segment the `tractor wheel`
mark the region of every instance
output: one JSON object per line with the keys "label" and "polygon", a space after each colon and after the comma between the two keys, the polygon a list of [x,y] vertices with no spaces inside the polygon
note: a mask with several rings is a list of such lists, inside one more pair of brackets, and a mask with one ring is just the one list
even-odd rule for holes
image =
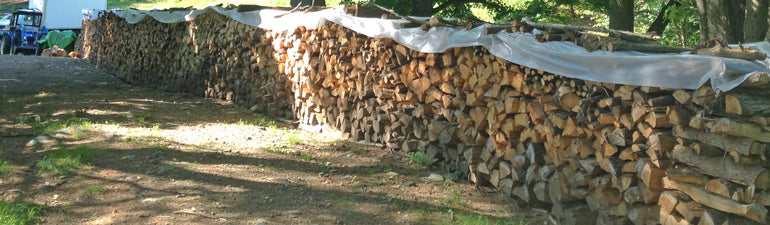
{"label": "tractor wheel", "polygon": [[11,44],[10,37],[6,35],[5,34],[0,42],[0,55],[6,55],[10,53]]}
{"label": "tractor wheel", "polygon": [[42,45],[40,44],[36,44],[36,49],[35,54],[36,56],[40,56],[42,52],[43,48],[42,50]]}

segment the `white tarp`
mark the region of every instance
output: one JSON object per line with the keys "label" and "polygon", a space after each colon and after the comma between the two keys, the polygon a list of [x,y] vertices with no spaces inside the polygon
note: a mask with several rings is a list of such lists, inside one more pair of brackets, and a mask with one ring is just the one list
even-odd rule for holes
{"label": "white tarp", "polygon": [[[514,63],[568,77],[586,80],[634,85],[686,89],[696,89],[710,79],[713,88],[723,91],[728,91],[740,84],[753,72],[770,72],[770,64],[768,60],[750,62],[743,60],[685,54],[654,54],[626,51],[611,52],[601,51],[588,52],[583,48],[569,42],[537,42],[532,33],[502,33],[483,35],[483,26],[468,30],[445,27],[436,27],[425,31],[419,28],[399,28],[407,21],[372,18],[360,18],[344,13],[341,7],[327,9],[315,12],[286,14],[286,11],[266,9],[239,13],[236,9],[226,10],[220,7],[207,8],[245,24],[275,31],[291,30],[301,25],[311,29],[317,28],[327,21],[336,23],[362,34],[376,38],[392,38],[397,42],[415,50],[428,53],[439,53],[454,47],[483,46],[489,49],[490,53]],[[132,23],[138,23],[146,16],[150,16],[163,23],[173,23],[193,20],[198,15],[202,14],[206,9],[183,11],[158,11],[112,10],[97,12],[84,12],[84,17],[93,20],[107,12],[112,12]],[[770,44],[766,42],[743,44],[770,53]]]}

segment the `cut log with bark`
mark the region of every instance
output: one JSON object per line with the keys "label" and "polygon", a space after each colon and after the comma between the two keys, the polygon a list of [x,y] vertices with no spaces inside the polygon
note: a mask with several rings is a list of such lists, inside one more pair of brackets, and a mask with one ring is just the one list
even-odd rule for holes
{"label": "cut log with bark", "polygon": [[767,216],[767,210],[764,206],[757,204],[742,204],[721,196],[709,193],[700,187],[692,184],[681,183],[664,179],[664,181],[666,188],[679,190],[683,192],[699,203],[721,211],[731,213],[745,217],[761,223],[765,223]]}
{"label": "cut log with bark", "polygon": [[751,186],[764,190],[770,187],[770,178],[767,169],[760,166],[747,166],[738,164],[731,160],[718,157],[701,156],[696,154],[690,149],[686,147],[682,147],[680,148],[675,148],[672,152],[672,158],[677,161],[694,167],[708,175],[733,181],[743,185]]}

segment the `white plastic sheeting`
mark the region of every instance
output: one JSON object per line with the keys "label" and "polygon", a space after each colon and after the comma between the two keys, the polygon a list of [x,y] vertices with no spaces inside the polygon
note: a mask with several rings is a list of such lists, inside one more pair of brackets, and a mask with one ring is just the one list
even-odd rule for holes
{"label": "white plastic sheeting", "polygon": [[[743,60],[685,54],[652,54],[628,51],[609,52],[603,51],[588,52],[583,48],[569,42],[537,42],[532,33],[502,33],[483,35],[484,25],[470,30],[460,30],[448,27],[436,27],[425,31],[419,28],[399,28],[407,21],[372,18],[360,18],[344,13],[341,7],[327,9],[315,12],[286,14],[286,11],[266,9],[239,13],[236,9],[226,10],[220,7],[207,8],[245,24],[275,31],[292,30],[301,25],[313,30],[328,21],[336,23],[362,34],[376,38],[391,38],[405,46],[418,51],[429,53],[439,53],[454,47],[485,46],[490,53],[514,63],[568,77],[586,80],[634,85],[684,89],[696,89],[709,80],[713,88],[723,91],[728,91],[740,84],[752,73],[761,72],[770,72],[770,60],[756,61],[751,62]],[[138,23],[147,15],[163,23],[173,23],[193,20],[198,15],[204,13],[206,9],[201,10],[175,11],[108,10],[125,19],[130,23]],[[770,43],[760,42],[743,45],[770,53]],[[84,17],[93,20],[107,11],[96,12],[84,12]]]}

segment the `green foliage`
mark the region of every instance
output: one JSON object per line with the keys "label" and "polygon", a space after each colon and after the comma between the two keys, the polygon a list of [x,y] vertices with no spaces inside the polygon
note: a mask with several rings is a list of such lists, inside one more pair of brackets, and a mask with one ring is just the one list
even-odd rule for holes
{"label": "green foliage", "polygon": [[455,224],[460,225],[473,225],[486,224],[507,225],[523,225],[526,223],[522,220],[513,218],[507,218],[495,217],[484,215],[461,212],[454,214],[456,220]]}
{"label": "green foliage", "polygon": [[272,127],[276,126],[276,124],[275,120],[271,117],[267,115],[263,114],[256,114],[254,117],[254,125],[258,126],[267,127]]}
{"label": "green foliage", "polygon": [[103,190],[104,192],[104,186],[100,185],[93,185],[86,187],[83,191],[83,193],[86,195],[90,195],[102,192]]}
{"label": "green foliage", "polygon": [[432,157],[425,155],[425,153],[421,152],[409,152],[408,154],[410,157],[410,162],[413,163],[425,166],[429,166],[433,164],[436,160]]}
{"label": "green foliage", "polygon": [[685,46],[690,47],[696,45],[700,40],[700,34],[699,23],[697,15],[697,10],[692,1],[683,1],[683,4],[679,6],[674,6],[667,9],[666,16],[672,21],[662,35],[662,42],[668,45]]}
{"label": "green foliage", "polygon": [[47,207],[41,206],[23,203],[9,202],[3,199],[0,199],[0,225],[19,225],[34,224],[38,223],[43,211]]}
{"label": "green foliage", "polygon": [[53,151],[42,160],[38,160],[36,164],[40,173],[61,174],[69,174],[72,170],[81,166],[85,162],[90,162],[104,153],[103,150],[95,149],[85,146],[79,146],[73,149],[61,149]]}
{"label": "green foliage", "polygon": [[303,142],[302,140],[297,134],[291,133],[286,136],[286,139],[290,144],[295,145],[299,144]]}
{"label": "green foliage", "polygon": [[296,154],[297,152],[296,150],[287,148],[286,146],[279,146],[277,147],[269,147],[264,149],[265,151],[274,153],[285,154]]}
{"label": "green foliage", "polygon": [[55,132],[63,128],[75,126],[79,126],[86,130],[90,129],[93,124],[89,121],[85,119],[81,118],[71,118],[64,120],[48,120],[42,121],[39,116],[33,116],[31,117],[25,117],[25,119],[19,121],[32,126],[32,128],[37,135],[50,134]]}
{"label": "green foliage", "polygon": [[12,172],[12,168],[8,161],[0,160],[0,176],[3,176],[8,174]]}

